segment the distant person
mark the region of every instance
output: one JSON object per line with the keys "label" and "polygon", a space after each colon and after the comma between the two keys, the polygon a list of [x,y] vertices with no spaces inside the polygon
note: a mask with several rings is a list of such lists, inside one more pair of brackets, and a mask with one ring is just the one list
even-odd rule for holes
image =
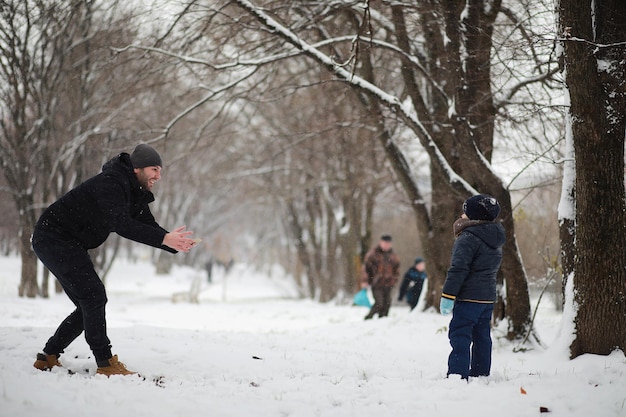
{"label": "distant person", "polygon": [[209,284],[213,283],[212,282],[212,275],[213,265],[213,261],[212,257],[206,262],[205,267],[207,274],[207,279]]}
{"label": "distant person", "polygon": [[235,262],[233,258],[231,258],[228,262],[224,264],[225,274],[228,274],[234,265]]}
{"label": "distant person", "polygon": [[390,235],[382,235],[377,246],[371,249],[365,256],[362,271],[361,284],[362,288],[372,287],[371,288],[374,299],[374,304],[365,318],[367,320],[373,318],[377,313],[379,317],[387,317],[391,304],[391,292],[399,277],[399,272],[400,262],[397,256],[393,251],[392,246],[392,239]]}
{"label": "distant person", "polygon": [[503,226],[495,221],[500,212],[500,205],[494,197],[488,195],[480,194],[467,199],[463,205],[463,215],[452,225],[456,239],[452,249],[451,262],[443,288],[440,309],[442,315],[453,314],[449,327],[449,338],[452,349],[448,361],[448,374],[460,375],[462,379],[480,376],[489,376],[491,367],[492,343],[490,332],[490,324],[496,297],[496,276],[502,260],[502,247],[505,242],[505,232]]}
{"label": "distant person", "polygon": [[423,258],[419,257],[414,260],[414,265],[409,268],[404,275],[399,292],[398,301],[402,301],[406,296],[406,301],[409,305],[411,311],[417,306],[422,290],[424,282],[427,278],[427,274],[425,271],[425,262]]}
{"label": "distant person", "polygon": [[196,243],[184,226],[169,232],[158,225],[147,205],[155,199],[150,189],[161,178],[162,164],[160,155],[149,145],[139,144],[131,154],[121,153],[103,165],[102,172],[77,186],[47,208],[36,223],[32,239],[33,249],[45,266],[53,273],[76,308],[59,326],[54,334],[48,341],[34,364],[37,369],[48,370],[55,366],[61,366],[58,359],[66,347],[84,331],[86,340],[97,363],[97,373],[109,376],[134,374],[112,354],[110,341],[107,335],[105,308],[107,297],[104,285],[96,272],[87,250],[101,246],[112,231],[128,239],[175,253],[179,251],[188,252]]}

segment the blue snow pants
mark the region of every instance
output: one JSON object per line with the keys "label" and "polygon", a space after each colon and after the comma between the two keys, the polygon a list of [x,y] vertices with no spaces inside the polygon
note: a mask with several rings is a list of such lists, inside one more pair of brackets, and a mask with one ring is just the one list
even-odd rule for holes
{"label": "blue snow pants", "polygon": [[449,338],[452,349],[448,361],[448,375],[452,374],[459,375],[465,380],[470,376],[489,376],[491,365],[492,342],[490,332],[490,324],[494,306],[492,303],[483,303],[456,301],[453,308],[453,315],[449,329]]}

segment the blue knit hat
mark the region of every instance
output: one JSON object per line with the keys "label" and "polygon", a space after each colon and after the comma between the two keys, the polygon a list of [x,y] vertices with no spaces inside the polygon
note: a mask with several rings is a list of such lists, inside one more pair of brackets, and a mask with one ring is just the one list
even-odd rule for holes
{"label": "blue knit hat", "polygon": [[474,220],[482,220],[493,221],[500,214],[500,206],[497,200],[492,196],[484,194],[480,194],[469,198],[463,203],[463,210],[469,219]]}

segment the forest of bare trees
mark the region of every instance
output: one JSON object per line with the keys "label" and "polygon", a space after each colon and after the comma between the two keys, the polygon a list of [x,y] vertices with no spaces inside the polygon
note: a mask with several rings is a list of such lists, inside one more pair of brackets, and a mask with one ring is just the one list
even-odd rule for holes
{"label": "forest of bare trees", "polygon": [[[596,90],[615,84],[616,140],[600,137],[569,155],[565,133],[568,93],[574,110],[575,88],[588,76],[569,69],[577,50],[568,45],[607,45],[607,62],[624,51],[624,28],[616,24],[611,34],[574,33],[568,28],[590,8],[563,0],[557,14],[550,1],[347,1],[223,0],[155,2],[139,7],[111,0],[65,1],[3,0],[0,12],[0,146],[2,205],[15,219],[0,226],[0,235],[9,237],[3,252],[20,252],[23,266],[19,294],[34,297],[48,287],[37,282],[37,265],[28,240],[39,211],[61,194],[97,171],[105,160],[146,141],[161,151],[165,164],[154,211],[161,225],[186,224],[205,240],[203,249],[182,261],[201,266],[208,256],[239,260],[265,267],[278,263],[295,278],[303,296],[322,301],[349,299],[355,290],[360,260],[381,233],[392,233],[404,269],[417,254],[427,258],[429,277],[425,308],[437,307],[453,241],[451,226],[465,198],[477,192],[495,195],[503,207],[501,220],[507,232],[495,320],[507,322],[509,339],[523,339],[532,333],[530,283],[572,271],[593,280],[605,254],[597,241],[580,248],[571,243],[589,217],[560,218],[560,233],[557,212],[562,172],[583,154],[606,158],[599,148],[616,160],[601,188],[576,182],[576,214],[581,197],[611,208],[611,226],[604,225],[607,216],[597,216],[593,231],[607,227],[619,234],[607,238],[617,247],[603,291],[624,292],[624,191],[624,86],[619,71],[597,81]],[[103,274],[122,247],[120,239],[112,239],[93,256]],[[606,314],[623,314],[625,300],[616,296]],[[167,271],[173,258],[152,253],[160,271]],[[591,301],[576,300],[591,307],[608,299],[590,292]],[[567,36],[595,40],[595,44],[567,43]],[[597,350],[579,342],[573,352]],[[591,188],[607,193],[599,195],[580,192]],[[578,254],[595,262],[590,270]],[[611,346],[626,347],[623,337]],[[591,114],[598,104],[575,117]]]}

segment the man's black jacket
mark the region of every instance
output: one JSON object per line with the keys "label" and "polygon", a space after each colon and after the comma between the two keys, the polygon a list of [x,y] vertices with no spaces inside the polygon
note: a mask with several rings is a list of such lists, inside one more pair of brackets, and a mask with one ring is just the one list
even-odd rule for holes
{"label": "man's black jacket", "polygon": [[77,242],[86,249],[92,249],[101,245],[112,231],[126,238],[174,253],[177,251],[161,244],[167,231],[158,225],[149,209],[148,204],[155,200],[152,193],[141,188],[133,169],[129,154],[122,153],[103,165],[101,173],[89,179],[70,191],[46,209],[39,219],[35,227],[37,231],[54,233]]}

